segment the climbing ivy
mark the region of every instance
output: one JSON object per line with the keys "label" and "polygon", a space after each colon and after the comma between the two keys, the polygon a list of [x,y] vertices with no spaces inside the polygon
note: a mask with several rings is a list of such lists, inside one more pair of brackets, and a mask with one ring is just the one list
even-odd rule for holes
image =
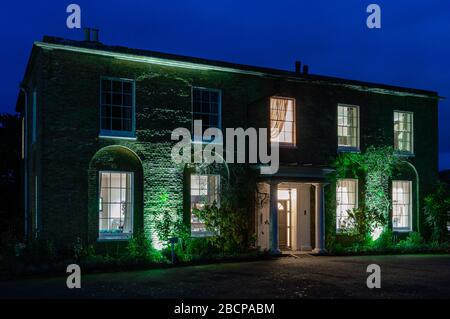
{"label": "climbing ivy", "polygon": [[390,228],[389,221],[389,213],[391,209],[391,203],[389,189],[389,184],[395,170],[400,164],[400,160],[395,154],[393,148],[388,146],[377,147],[371,146],[365,152],[351,153],[341,153],[335,160],[333,164],[334,171],[329,177],[331,185],[335,186],[338,179],[343,178],[358,178],[364,181],[364,187],[359,202],[359,208],[348,213],[355,227],[343,233],[354,236],[364,241],[378,229],[383,229],[386,231]]}

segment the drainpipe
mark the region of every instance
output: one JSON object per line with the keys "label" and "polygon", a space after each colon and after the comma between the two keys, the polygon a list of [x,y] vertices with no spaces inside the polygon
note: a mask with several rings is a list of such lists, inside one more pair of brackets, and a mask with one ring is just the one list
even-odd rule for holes
{"label": "drainpipe", "polygon": [[414,165],[409,162],[405,160],[403,160],[403,162],[409,165],[413,170],[416,176],[416,198],[417,216],[417,232],[421,233],[420,232],[420,209],[419,204],[420,206],[419,193],[419,175],[417,170]]}
{"label": "drainpipe", "polygon": [[28,93],[25,86],[21,83],[20,88],[21,92],[23,92],[25,97],[24,114],[24,133],[23,131],[24,137],[24,176],[24,236],[25,242],[28,238],[28,159],[28,140],[27,142],[28,136],[28,119],[27,115],[28,105]]}

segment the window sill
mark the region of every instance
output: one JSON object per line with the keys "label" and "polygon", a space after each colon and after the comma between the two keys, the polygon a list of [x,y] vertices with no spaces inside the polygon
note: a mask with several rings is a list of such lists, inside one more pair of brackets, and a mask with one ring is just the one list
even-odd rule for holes
{"label": "window sill", "polygon": [[191,140],[191,144],[196,144],[205,145],[209,144],[218,145],[223,145],[223,140],[219,139],[216,139],[212,140]]}
{"label": "window sill", "polygon": [[415,154],[414,153],[404,152],[398,151],[394,151],[394,155],[401,157],[415,157]]}
{"label": "window sill", "polygon": [[123,241],[127,241],[131,239],[132,238],[132,234],[128,234],[130,235],[104,235],[100,236],[97,238],[97,242],[110,242]]}
{"label": "window sill", "polygon": [[359,148],[351,147],[338,147],[337,151],[340,152],[358,153],[362,152],[361,151]]}
{"label": "window sill", "polygon": [[400,228],[393,228],[393,232],[400,233],[407,233],[412,232],[412,229]]}
{"label": "window sill", "polygon": [[210,232],[204,232],[192,233],[191,231],[191,238],[205,238],[217,236],[214,233]]}
{"label": "window sill", "polygon": [[285,143],[279,143],[279,147],[281,148],[288,149],[298,149],[297,145],[293,144]]}
{"label": "window sill", "polygon": [[135,141],[138,139],[134,136],[125,136],[115,135],[101,134],[97,137],[104,139],[113,139],[128,140]]}

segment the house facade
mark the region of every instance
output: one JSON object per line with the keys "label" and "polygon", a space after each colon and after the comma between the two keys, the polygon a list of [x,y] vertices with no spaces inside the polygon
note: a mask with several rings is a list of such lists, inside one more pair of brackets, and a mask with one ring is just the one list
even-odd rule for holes
{"label": "house facade", "polygon": [[[203,169],[174,163],[170,154],[176,141],[171,140],[172,130],[181,127],[191,129],[194,120],[202,120],[203,128],[269,128],[269,141],[280,141],[279,171],[274,174],[257,176],[250,206],[251,232],[256,235],[255,245],[261,249],[276,252],[286,250],[326,251],[325,232],[339,233],[348,221],[347,211],[357,207],[364,182],[354,177],[337,180],[336,185],[329,184],[326,177],[332,169],[331,164],[340,152],[363,152],[370,146],[391,145],[405,162],[407,169],[391,181],[392,206],[391,217],[394,232],[405,233],[424,230],[421,205],[424,195],[431,190],[438,175],[438,94],[434,92],[313,75],[298,69],[291,72],[105,45],[98,42],[76,41],[44,36],[43,41],[35,42],[21,87],[16,109],[23,117],[22,161],[23,171],[23,211],[25,236],[29,241],[40,237],[50,239],[63,249],[80,239],[101,246],[113,242],[125,242],[140,230],[159,244],[175,234],[161,232],[159,225],[183,223],[189,228],[192,237],[211,235],[202,221],[191,210],[215,202],[219,204],[226,172],[233,169],[233,164]],[[335,194],[334,216],[327,216],[324,197],[328,193]]]}

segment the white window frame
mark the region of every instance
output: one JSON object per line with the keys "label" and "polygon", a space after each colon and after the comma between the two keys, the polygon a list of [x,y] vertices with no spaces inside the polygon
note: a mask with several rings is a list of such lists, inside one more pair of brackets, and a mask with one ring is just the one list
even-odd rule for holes
{"label": "white window frame", "polygon": [[397,182],[405,183],[405,182],[409,184],[408,214],[408,227],[394,227],[394,224],[393,226],[393,230],[397,232],[408,232],[412,231],[412,211],[413,207],[412,196],[413,191],[412,186],[413,186],[412,181],[408,180],[392,180],[391,189],[392,187],[392,223],[393,225],[394,213],[394,206],[397,205],[406,205],[404,204],[398,204],[394,203],[394,183]]}
{"label": "white window frame", "polygon": [[[347,151],[352,152],[359,152],[360,150],[360,109],[359,105],[355,105],[342,103],[338,103],[336,108],[337,114],[337,122],[338,151],[343,152]],[[355,108],[357,113],[357,120],[356,135],[357,133],[356,140],[356,146],[352,146],[344,145],[339,144],[339,128],[345,126],[339,125],[339,109],[340,107],[349,108]]]}
{"label": "white window frame", "polygon": [[[221,180],[221,176],[218,174],[208,174],[194,173],[190,175],[189,190],[190,208],[189,206],[190,211],[189,218],[190,224],[191,224],[193,212],[192,201],[192,177],[195,176],[207,176],[209,182],[209,177],[212,176],[216,177],[217,181],[217,187],[216,194],[217,192],[216,204],[219,208],[220,206],[220,202]],[[192,231],[192,225],[190,228],[191,237],[209,237],[214,236],[214,233],[210,231],[206,231],[202,232],[198,231]],[[213,203],[209,203],[207,204],[211,204]]]}
{"label": "white window frame", "polygon": [[[394,146],[394,151],[399,155],[414,155],[414,113],[410,111],[396,110],[394,110],[393,115],[393,136],[394,142],[393,140]],[[411,121],[410,142],[410,146],[411,150],[409,151],[403,151],[396,148],[395,147],[395,137],[396,139],[395,130],[395,114],[397,113],[401,113],[410,114],[411,116]],[[397,140],[397,145],[399,145],[399,143]]]}
{"label": "white window frame", "polygon": [[[97,231],[98,233],[98,241],[106,241],[123,240],[127,240],[131,239],[134,233],[134,216],[135,210],[134,212],[135,207],[134,180],[134,172],[130,171],[118,171],[104,170],[100,170],[98,176],[98,194],[97,198],[98,198],[97,204],[98,217],[97,219],[99,223]],[[131,233],[121,233],[117,234],[107,233],[100,233],[100,203],[104,204],[101,200],[101,189],[100,187],[101,183],[102,173],[130,174],[130,181],[131,203],[131,214],[130,218],[131,228]]]}
{"label": "white window frame", "polygon": [[[100,109],[99,113],[100,115],[99,122],[99,126],[100,130],[99,137],[104,138],[110,138],[129,139],[136,140],[136,81],[133,79],[113,77],[102,76],[100,79]],[[103,80],[116,81],[127,82],[131,83],[132,87],[132,103],[131,126],[131,131],[113,130],[112,125],[110,130],[102,129],[102,121],[103,113],[102,115],[103,95]],[[112,113],[111,116],[112,119]]]}
{"label": "white window frame", "polygon": [[338,233],[352,228],[345,228],[339,227],[338,219],[342,216],[342,213],[340,208],[339,210],[339,206],[348,206],[351,204],[338,203],[338,197],[339,191],[338,193],[339,182],[350,181],[354,182],[355,184],[355,201],[353,209],[357,209],[359,206],[359,183],[358,179],[354,178],[341,178],[343,179],[338,179],[336,185],[336,230]]}
{"label": "white window frame", "polygon": [[[196,137],[194,134],[194,113],[200,113],[198,112],[194,112],[194,90],[214,92],[218,93],[218,110],[217,114],[218,120],[218,124],[216,128],[222,130],[222,92],[220,89],[216,89],[197,86],[191,86],[191,127],[192,143],[211,143],[209,142],[221,144],[224,141],[216,137],[213,141],[210,139],[203,139],[203,131],[201,137]],[[211,115],[212,113],[208,113]],[[199,112],[202,113],[204,112]]]}
{"label": "white window frame", "polygon": [[[288,148],[291,147],[295,148],[297,146],[297,142],[296,138],[297,134],[296,111],[296,99],[291,97],[281,96],[271,96],[269,100],[269,127],[272,127],[271,109],[272,105],[272,100],[275,99],[281,99],[288,100],[292,101],[293,113],[293,119],[292,123],[293,127],[292,136],[292,142],[279,142],[279,146]],[[271,131],[269,128],[269,133],[271,136]],[[272,143],[272,139],[270,139],[271,141]],[[287,122],[286,119],[285,122]]]}

